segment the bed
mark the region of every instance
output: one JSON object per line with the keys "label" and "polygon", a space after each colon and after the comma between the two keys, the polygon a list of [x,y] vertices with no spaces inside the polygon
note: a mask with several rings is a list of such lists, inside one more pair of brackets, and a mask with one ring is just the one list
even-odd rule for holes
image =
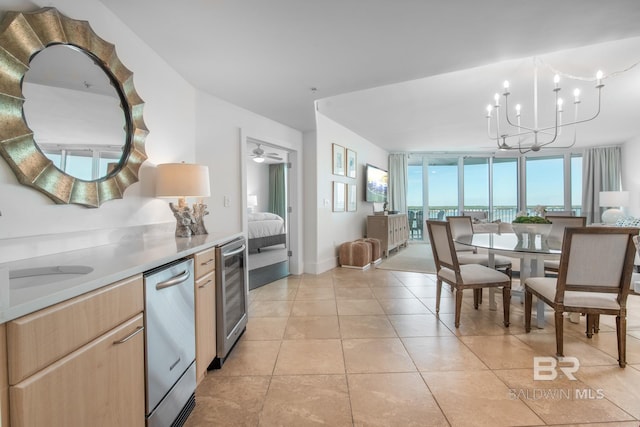
{"label": "bed", "polygon": [[248,239],[249,251],[258,251],[262,248],[279,244],[286,244],[286,236],[285,223],[282,217],[272,213],[266,212],[248,213]]}

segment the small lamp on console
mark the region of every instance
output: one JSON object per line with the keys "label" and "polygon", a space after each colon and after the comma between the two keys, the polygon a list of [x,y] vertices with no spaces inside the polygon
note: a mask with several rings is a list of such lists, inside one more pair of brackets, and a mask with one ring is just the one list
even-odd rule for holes
{"label": "small lamp on console", "polygon": [[627,206],[629,202],[629,191],[601,191],[599,194],[599,203],[600,207],[608,207],[609,209],[602,213],[601,218],[602,222],[606,224],[614,224],[619,219],[624,217],[623,212],[618,208]]}
{"label": "small lamp on console", "polygon": [[[187,237],[200,234],[208,234],[202,218],[209,213],[206,205],[202,202],[202,198],[210,196],[209,170],[207,166],[182,163],[169,163],[157,165],[156,188],[156,196],[164,198],[178,198],[178,206],[171,203],[169,205],[177,221],[175,236],[180,237]],[[186,197],[194,197],[199,199],[191,209],[186,202]]]}

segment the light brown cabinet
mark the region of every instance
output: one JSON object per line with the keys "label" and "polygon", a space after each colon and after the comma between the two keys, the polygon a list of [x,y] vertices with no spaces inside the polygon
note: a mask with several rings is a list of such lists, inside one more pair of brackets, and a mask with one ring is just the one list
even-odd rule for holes
{"label": "light brown cabinet", "polygon": [[372,238],[380,239],[384,257],[388,255],[390,250],[407,245],[409,236],[409,228],[406,214],[395,214],[391,215],[371,215],[367,217],[367,237]]}
{"label": "light brown cabinet", "polygon": [[203,379],[206,374],[209,365],[216,355],[216,314],[215,309],[216,305],[215,278],[215,249],[213,248],[201,252],[194,255],[195,288],[195,316],[196,338],[196,375],[198,384]]}
{"label": "light brown cabinet", "polygon": [[143,310],[144,306],[142,276],[138,275],[17,319],[7,323],[7,356],[9,392],[10,422],[11,427],[48,425],[46,426],[145,426],[145,399]]}

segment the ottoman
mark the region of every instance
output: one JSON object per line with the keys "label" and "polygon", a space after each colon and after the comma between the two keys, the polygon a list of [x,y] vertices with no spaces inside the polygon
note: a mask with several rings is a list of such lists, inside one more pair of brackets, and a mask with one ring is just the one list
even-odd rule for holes
{"label": "ottoman", "polygon": [[352,242],[346,242],[342,244],[339,249],[339,262],[342,267],[355,268],[365,270],[369,268],[371,263],[371,244],[367,242],[357,241]]}

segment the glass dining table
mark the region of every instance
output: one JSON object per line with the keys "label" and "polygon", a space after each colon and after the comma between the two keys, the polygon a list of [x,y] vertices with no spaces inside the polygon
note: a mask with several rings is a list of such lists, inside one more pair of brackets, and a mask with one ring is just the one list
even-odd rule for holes
{"label": "glass dining table", "polygon": [[[476,233],[457,236],[454,241],[461,244],[486,250],[489,257],[489,267],[495,267],[495,254],[520,259],[520,288],[512,288],[512,295],[520,295],[522,300],[524,297],[524,281],[529,277],[544,277],[544,259],[559,259],[561,254],[561,242],[553,239],[545,239],[540,235],[530,235],[526,234],[518,236],[514,233]],[[544,305],[543,301],[538,301],[536,309],[537,315],[537,328],[544,328]],[[490,289],[489,301],[491,310],[496,310],[495,289]]]}

